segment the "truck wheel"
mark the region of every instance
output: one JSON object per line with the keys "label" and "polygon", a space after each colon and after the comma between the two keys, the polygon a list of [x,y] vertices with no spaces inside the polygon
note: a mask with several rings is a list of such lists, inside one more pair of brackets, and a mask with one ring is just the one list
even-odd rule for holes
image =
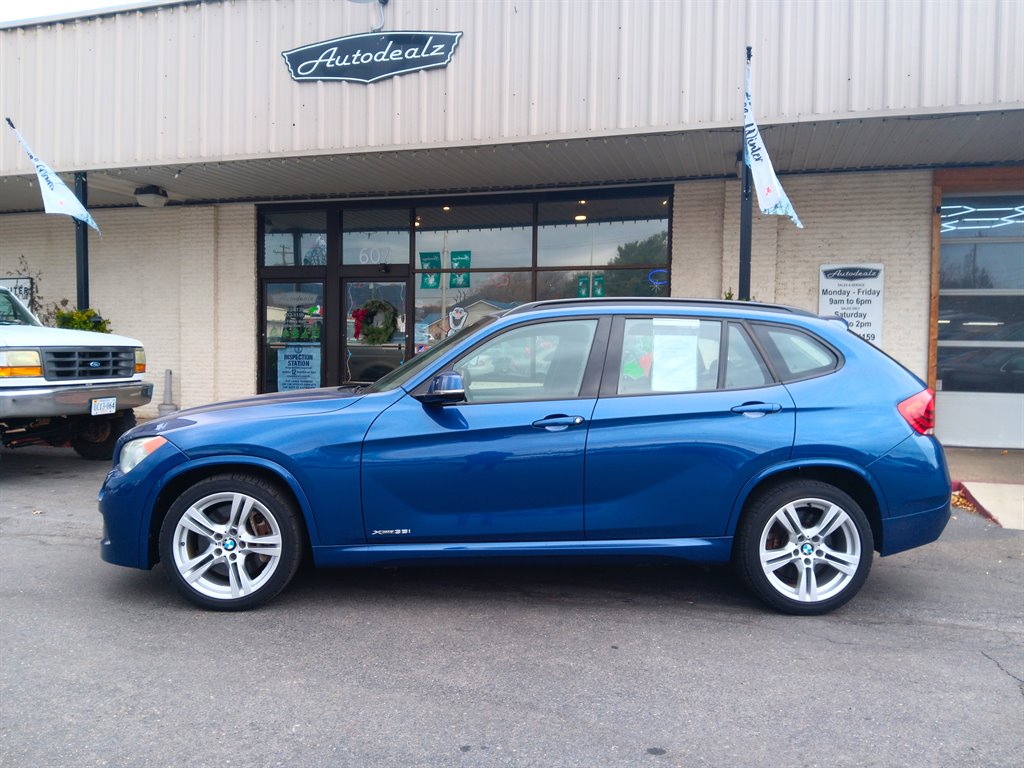
{"label": "truck wheel", "polygon": [[84,420],[71,441],[73,449],[84,458],[92,460],[111,460],[116,440],[125,432],[136,425],[136,421],[133,410],[126,410],[106,418],[89,417]]}

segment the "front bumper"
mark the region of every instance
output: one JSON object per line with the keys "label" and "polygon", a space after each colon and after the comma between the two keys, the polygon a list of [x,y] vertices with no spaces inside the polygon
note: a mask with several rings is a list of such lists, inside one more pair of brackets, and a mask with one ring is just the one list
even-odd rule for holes
{"label": "front bumper", "polygon": [[145,405],[152,399],[153,385],[138,381],[124,383],[7,389],[0,389],[0,419],[52,417],[89,414],[92,399],[116,397],[116,409],[120,411]]}
{"label": "front bumper", "polygon": [[153,509],[160,491],[166,482],[168,473],[188,459],[177,447],[168,442],[161,446],[129,473],[125,474],[116,466],[109,472],[98,494],[98,506],[103,519],[103,533],[100,545],[101,558],[110,563],[130,567],[149,569],[154,563],[151,550],[151,538],[155,533],[152,523]]}

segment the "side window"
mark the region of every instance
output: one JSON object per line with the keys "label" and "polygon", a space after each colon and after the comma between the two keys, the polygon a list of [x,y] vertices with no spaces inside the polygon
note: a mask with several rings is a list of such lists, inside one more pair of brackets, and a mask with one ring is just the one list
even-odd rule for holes
{"label": "side window", "polygon": [[595,318],[532,324],[508,331],[486,342],[455,364],[454,370],[462,376],[468,403],[500,402],[574,398],[579,394],[598,322]]}
{"label": "side window", "polygon": [[754,326],[755,333],[767,351],[782,381],[790,381],[820,375],[836,369],[840,361],[836,354],[823,343],[812,336],[796,329],[772,325],[759,324]]}
{"label": "side window", "polygon": [[729,324],[728,349],[725,382],[725,389],[755,388],[773,383],[770,375],[743,328],[735,323]]}
{"label": "side window", "polygon": [[690,392],[715,389],[717,385],[721,327],[720,322],[688,318],[627,318],[624,323],[623,347],[618,380],[617,393],[623,395],[638,394]]}

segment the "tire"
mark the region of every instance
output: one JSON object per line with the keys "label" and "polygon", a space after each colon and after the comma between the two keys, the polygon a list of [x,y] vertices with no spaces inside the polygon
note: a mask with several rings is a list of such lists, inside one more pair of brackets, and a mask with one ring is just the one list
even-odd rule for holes
{"label": "tire", "polygon": [[795,615],[817,615],[829,612],[847,603],[862,587],[869,573],[874,547],[871,527],[862,509],[848,494],[822,481],[789,481],[751,499],[740,522],[734,549],[734,561],[741,579],[752,592],[777,610]]}
{"label": "tire", "polygon": [[250,610],[271,600],[291,581],[300,564],[304,535],[295,506],[289,497],[274,485],[260,478],[245,474],[225,474],[207,478],[190,487],[173,502],[162,524],[159,539],[160,556],[169,581],[186,599],[203,608],[224,611]]}
{"label": "tire", "polygon": [[117,413],[109,418],[83,417],[70,441],[73,448],[83,458],[91,460],[111,460],[117,440],[122,434],[136,425],[136,421],[133,410],[125,410]]}

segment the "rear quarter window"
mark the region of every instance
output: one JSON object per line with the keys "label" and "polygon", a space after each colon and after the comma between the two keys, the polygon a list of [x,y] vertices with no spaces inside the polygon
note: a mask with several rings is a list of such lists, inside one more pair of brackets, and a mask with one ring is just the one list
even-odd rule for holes
{"label": "rear quarter window", "polygon": [[823,375],[835,370],[840,366],[841,360],[838,354],[830,347],[815,336],[797,329],[767,324],[754,324],[753,329],[781,381],[786,382]]}

